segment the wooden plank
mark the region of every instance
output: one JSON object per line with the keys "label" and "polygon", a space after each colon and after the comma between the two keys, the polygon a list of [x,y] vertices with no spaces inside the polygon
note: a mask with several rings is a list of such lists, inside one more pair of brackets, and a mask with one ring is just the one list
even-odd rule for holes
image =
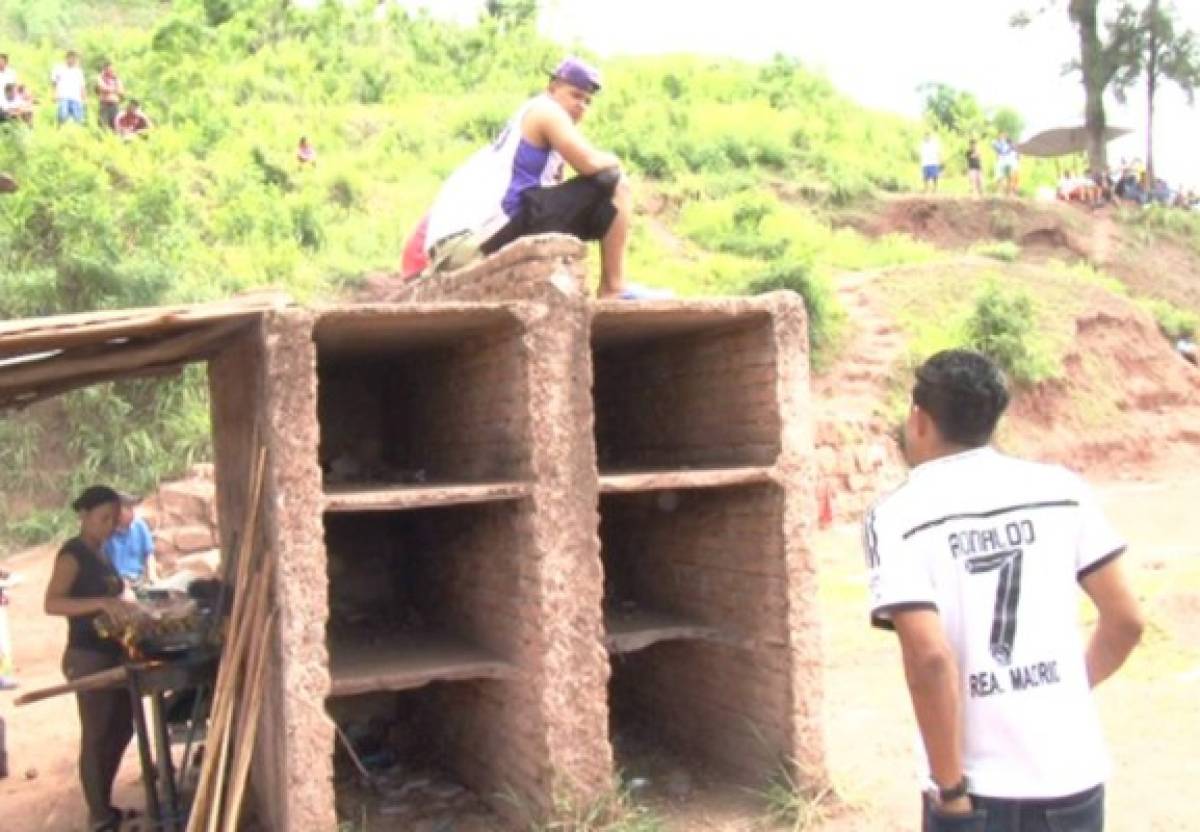
{"label": "wooden plank", "polygon": [[107,310],[45,317],[18,319],[0,322],[0,357],[4,357],[56,349],[67,349],[78,345],[104,343],[115,339],[169,333],[203,324],[232,319],[248,320],[270,310],[291,306],[291,299],[281,292],[259,295],[210,303],[168,307],[153,307],[119,310]]}
{"label": "wooden plank", "polygon": [[709,640],[724,641],[721,632],[716,628],[694,622],[684,617],[658,611],[644,610],[606,611],[604,645],[611,654],[635,652],[660,642],[674,640]]}
{"label": "wooden plank", "polygon": [[246,324],[243,320],[236,320],[204,327],[183,334],[142,344],[123,346],[83,357],[77,357],[68,352],[37,361],[0,367],[0,390],[8,392],[58,384],[77,378],[118,377],[122,374],[147,366],[172,363],[193,356],[198,357],[205,351],[214,347]]}
{"label": "wooden plank", "polygon": [[516,500],[529,496],[532,486],[522,482],[491,482],[493,483],[400,485],[390,486],[342,484],[326,486],[325,491],[325,512],[355,512],[388,511]]}
{"label": "wooden plank", "polygon": [[334,641],[330,648],[331,693],[335,696],[346,696],[378,691],[397,691],[418,688],[433,682],[513,678],[517,668],[485,650],[452,635],[439,633],[402,634],[385,643],[373,644]]}
{"label": "wooden plank", "polygon": [[772,482],[770,467],[755,466],[747,467],[635,472],[623,473],[603,473],[600,477],[600,489],[602,493],[632,493],[649,491],[702,488],[716,488]]}

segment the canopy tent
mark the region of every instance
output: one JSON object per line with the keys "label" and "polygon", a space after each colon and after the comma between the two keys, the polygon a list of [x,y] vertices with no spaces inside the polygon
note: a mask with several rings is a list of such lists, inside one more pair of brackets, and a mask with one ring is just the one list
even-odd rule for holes
{"label": "canopy tent", "polygon": [[[1060,127],[1041,131],[1018,145],[1018,150],[1022,155],[1048,158],[1087,152],[1087,128],[1082,126]],[[1129,129],[1109,126],[1105,128],[1104,135],[1105,143],[1130,133]]]}

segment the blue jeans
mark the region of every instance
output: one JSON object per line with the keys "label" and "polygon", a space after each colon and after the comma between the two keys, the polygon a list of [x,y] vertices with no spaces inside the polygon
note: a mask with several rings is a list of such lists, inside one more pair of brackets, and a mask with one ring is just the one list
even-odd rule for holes
{"label": "blue jeans", "polygon": [[971,815],[943,816],[932,810],[927,799],[923,806],[922,832],[1102,832],[1104,825],[1104,789],[1101,785],[1081,793],[1061,798],[1042,800],[1016,800],[972,796],[975,810]]}
{"label": "blue jeans", "polygon": [[57,119],[59,124],[63,124],[67,121],[75,121],[81,124],[85,121],[84,102],[67,99],[61,99],[57,101]]}

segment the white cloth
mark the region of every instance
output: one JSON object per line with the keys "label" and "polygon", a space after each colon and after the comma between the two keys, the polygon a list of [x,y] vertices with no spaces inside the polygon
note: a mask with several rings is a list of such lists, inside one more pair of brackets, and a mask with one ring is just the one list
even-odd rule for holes
{"label": "white cloth", "polygon": [[1106,780],[1110,767],[1087,677],[1084,646],[1077,618],[1078,579],[1122,553],[1125,545],[1106,521],[1087,483],[1065,468],[1020,460],[983,448],[924,463],[913,470],[904,485],[880,501],[864,519],[864,548],[869,569],[872,623],[888,629],[893,611],[906,607],[934,607],[959,664],[963,711],[964,767],[975,794],[1003,798],[1056,798],[1084,791]]}
{"label": "white cloth", "polygon": [[[473,232],[482,243],[506,225],[509,219],[502,206],[503,200],[516,179],[515,163],[522,144],[521,124],[530,107],[545,96],[537,96],[527,101],[519,108],[493,143],[479,150],[457,169],[443,185],[430,211],[426,235],[425,249],[428,253],[438,243],[453,235],[466,231]],[[558,184],[564,167],[561,155],[551,149],[540,177],[539,186],[548,187]]]}
{"label": "white cloth", "polygon": [[924,167],[940,165],[941,161],[940,143],[936,137],[932,136],[923,141],[921,145],[920,152],[921,165]]}
{"label": "white cloth", "polygon": [[11,65],[7,65],[3,70],[0,70],[0,95],[2,95],[5,87],[10,84],[14,85],[18,83],[18,75]]}
{"label": "white cloth", "polygon": [[86,83],[82,68],[78,65],[73,67],[66,64],[59,64],[53,69],[51,77],[55,90],[55,100],[84,101]]}

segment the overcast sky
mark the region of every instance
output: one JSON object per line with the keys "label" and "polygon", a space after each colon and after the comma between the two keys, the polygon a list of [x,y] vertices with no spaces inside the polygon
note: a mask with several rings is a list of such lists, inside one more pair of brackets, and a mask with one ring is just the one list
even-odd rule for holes
{"label": "overcast sky", "polygon": [[[1061,6],[1022,30],[1012,30],[1007,23],[1014,11],[1042,4],[1034,0],[836,0],[829,3],[793,0],[739,0],[732,2],[693,0],[543,0],[541,26],[548,35],[567,44],[581,43],[602,55],[637,54],[688,51],[763,60],[782,52],[826,73],[840,90],[866,106],[919,116],[922,102],[915,88],[926,81],[943,82],[973,92],[985,106],[1011,105],[1025,117],[1028,134],[1045,127],[1082,123],[1083,91],[1077,76],[1062,76],[1059,69],[1077,52],[1078,39]],[[1200,187],[1200,107],[1190,108],[1177,88],[1169,85],[1157,95],[1155,156],[1159,175]],[[1110,158],[1145,157],[1145,99],[1138,93],[1126,108],[1109,102],[1109,123],[1136,129],[1136,133],[1111,145]],[[435,13],[465,21],[476,19],[483,0],[400,0],[406,6],[425,6]],[[1200,1],[1178,0],[1190,27],[1200,31]]]}

